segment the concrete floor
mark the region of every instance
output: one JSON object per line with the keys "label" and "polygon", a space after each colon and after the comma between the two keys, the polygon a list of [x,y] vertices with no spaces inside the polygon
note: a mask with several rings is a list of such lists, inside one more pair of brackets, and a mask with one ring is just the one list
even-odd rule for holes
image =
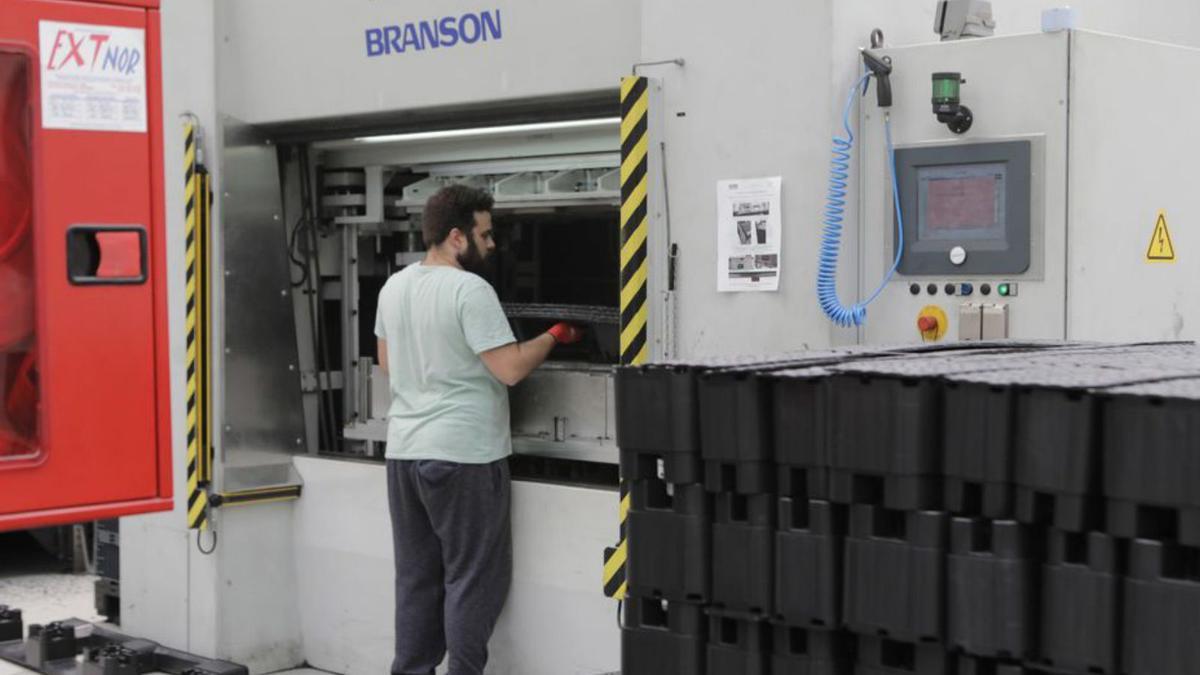
{"label": "concrete floor", "polygon": [[[93,590],[95,576],[65,573],[63,563],[41,549],[32,538],[23,533],[2,533],[0,537],[0,604],[21,609],[25,626],[69,618],[78,618],[88,621],[100,621],[104,618],[95,614]],[[0,660],[0,675],[28,675],[35,672],[7,662]],[[311,669],[296,669],[282,672],[277,675],[330,675],[322,671]]]}

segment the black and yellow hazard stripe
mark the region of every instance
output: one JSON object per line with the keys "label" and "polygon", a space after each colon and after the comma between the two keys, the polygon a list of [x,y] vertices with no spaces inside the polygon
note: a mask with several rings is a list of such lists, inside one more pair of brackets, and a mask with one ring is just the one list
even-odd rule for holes
{"label": "black and yellow hazard stripe", "polygon": [[[620,264],[620,355],[622,365],[644,364],[649,354],[648,328],[648,240],[648,79],[631,75],[622,79],[620,90],[621,117],[620,134],[621,149]],[[620,486],[620,538],[617,546],[606,549],[604,565],[604,591],[606,596],[623,599],[626,592],[626,569],[627,553],[626,522],[629,506],[628,484],[622,480]]]}
{"label": "black and yellow hazard stripe", "polygon": [[621,123],[620,127],[621,157],[620,177],[621,183],[620,225],[621,231],[620,274],[620,306],[621,314],[620,355],[622,364],[640,364],[647,360],[649,349],[647,330],[648,305],[647,298],[647,282],[648,260],[647,250],[648,118],[648,83],[645,77],[629,76],[621,80]]}
{"label": "black and yellow hazard stripe", "polygon": [[628,555],[628,543],[626,533],[626,526],[630,504],[630,498],[626,481],[621,481],[620,486],[619,519],[620,523],[620,537],[619,544],[615,547],[606,548],[604,559],[604,595],[620,600],[625,598],[627,588],[626,571],[626,563]]}
{"label": "black and yellow hazard stripe", "polygon": [[[621,184],[620,227],[620,358],[623,365],[637,365],[646,362],[649,352],[648,327],[648,174],[648,114],[649,90],[647,78],[635,76],[622,78],[620,89],[621,120],[620,129],[621,155],[620,178]],[[626,535],[626,523],[629,507],[628,483],[622,479],[620,483],[620,538],[617,546],[605,549],[604,559],[604,594],[622,601],[626,593],[626,567],[628,543]]]}
{"label": "black and yellow hazard stripe", "polygon": [[205,263],[207,237],[203,217],[208,208],[203,189],[208,185],[202,177],[198,156],[199,128],[192,120],[185,123],[185,259],[185,310],[187,393],[186,417],[187,423],[187,519],[189,529],[208,529],[208,497],[202,469],[208,463],[207,376],[207,348],[206,294],[207,278]]}

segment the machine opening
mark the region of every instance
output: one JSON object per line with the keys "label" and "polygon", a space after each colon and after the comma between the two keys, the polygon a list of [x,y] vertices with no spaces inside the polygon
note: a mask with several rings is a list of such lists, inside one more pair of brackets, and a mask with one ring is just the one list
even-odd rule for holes
{"label": "machine opening", "polygon": [[318,452],[380,458],[386,441],[389,382],[377,365],[374,327],[379,289],[392,274],[425,258],[422,223],[425,201],[442,187],[458,183],[485,190],[494,197],[493,218],[496,248],[485,277],[494,286],[518,341],[533,338],[561,320],[584,327],[584,341],[555,348],[549,363],[509,392],[514,451],[574,461],[610,461],[614,446],[612,368],[619,361],[620,235],[619,133],[615,125],[595,123],[533,134],[482,134],[397,140],[365,144],[351,139],[281,147],[285,204],[290,204],[287,239],[293,264],[294,301],[301,367],[310,394],[305,418],[319,418]]}
{"label": "machine opening", "polygon": [[0,306],[0,462],[34,457],[41,452],[38,436],[38,391],[35,349],[35,295],[33,269],[32,226],[33,210],[31,131],[28,127],[30,116],[30,60],[25,54],[0,51],[0,289],[5,300]]}

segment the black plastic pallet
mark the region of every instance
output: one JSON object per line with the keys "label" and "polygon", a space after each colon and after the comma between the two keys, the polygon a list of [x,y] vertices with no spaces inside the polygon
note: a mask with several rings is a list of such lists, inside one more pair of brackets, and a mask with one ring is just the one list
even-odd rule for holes
{"label": "black plastic pallet", "polygon": [[753,372],[739,371],[715,371],[701,377],[699,390],[701,430],[701,452],[705,465],[705,485],[711,492],[735,492],[741,494],[755,494],[775,492],[771,420],[770,387],[768,382]]}
{"label": "black plastic pallet", "polygon": [[945,508],[953,514],[999,519],[1012,517],[1015,508],[1013,487],[1014,465],[1012,434],[1015,419],[1011,388],[950,381],[944,384],[943,463],[945,482]]}
{"label": "black plastic pallet", "polygon": [[832,372],[822,367],[776,373],[771,377],[772,387],[774,434],[773,457],[778,467],[779,483],[778,494],[807,499],[826,499],[828,495],[828,468],[830,462],[826,421],[827,391],[824,379]]}
{"label": "black plastic pallet", "polygon": [[856,633],[912,641],[940,641],[944,634],[945,566],[947,515],[942,512],[901,512],[863,505],[851,506],[849,530],[845,546],[845,564],[843,618],[845,624]]}
{"label": "black plastic pallet", "polygon": [[1047,533],[1047,558],[1042,570],[1040,634],[1037,663],[1055,670],[1111,674],[1119,672],[1120,625],[1118,620],[1122,612],[1121,578],[1125,570],[1123,544],[1109,535],[1096,532],[1084,534],[1052,530]]}
{"label": "black plastic pallet", "polygon": [[714,609],[732,612],[739,612],[766,618],[772,614],[774,577],[774,554],[776,515],[776,499],[774,495],[742,495],[730,493],[719,493],[715,497],[712,533],[712,576],[710,600]]}
{"label": "black plastic pallet", "polygon": [[1036,638],[1039,543],[1032,528],[1013,521],[992,521],[983,519],[953,518],[950,527],[950,552],[947,558],[947,643],[971,655],[1022,660],[1033,654]]}
{"label": "black plastic pallet", "polygon": [[617,443],[620,448],[621,476],[627,480],[659,478],[659,462],[663,465],[666,481],[678,483],[700,483],[703,479],[700,452],[696,370],[687,367],[654,366],[650,367],[618,369],[614,380],[617,410]]}
{"label": "black plastic pallet", "polygon": [[1200,549],[1146,540],[1135,540],[1130,545],[1130,567],[1125,587],[1123,672],[1132,675],[1194,675],[1200,667]]}
{"label": "black plastic pallet", "polygon": [[625,622],[622,632],[622,675],[692,675],[704,673],[708,623],[703,609],[700,605],[626,596],[624,603]]}
{"label": "black plastic pallet", "polygon": [[0,642],[5,642],[22,639],[24,635],[23,613],[20,609],[12,608],[6,605],[0,605]]}
{"label": "black plastic pallet", "polygon": [[843,631],[821,630],[775,625],[773,629],[773,653],[771,657],[771,675],[849,675],[853,672],[854,654],[854,641],[851,635]]}
{"label": "black plastic pallet", "polygon": [[856,373],[836,375],[828,380],[830,429],[830,500],[842,503],[872,503],[892,509],[915,510],[938,509],[942,501],[942,475],[940,387],[935,381],[927,379],[901,379]]}
{"label": "black plastic pallet", "polygon": [[1046,670],[1033,665],[1024,664],[1007,660],[997,659],[967,655],[959,655],[956,660],[957,671],[955,675],[1054,675],[1052,671]]}
{"label": "black plastic pallet", "polygon": [[904,675],[908,674],[929,675],[954,675],[954,658],[940,643],[904,642],[876,636],[858,635],[857,640],[857,660],[855,671],[856,675]]}
{"label": "black plastic pallet", "polygon": [[761,620],[710,613],[709,620],[709,637],[707,649],[707,675],[768,675],[771,666],[773,633],[771,625]]}
{"label": "black plastic pallet", "polygon": [[1095,399],[1091,394],[1065,390],[1033,389],[1016,393],[1018,416],[1016,448],[1017,518],[1023,522],[1045,524],[1068,531],[1085,531],[1099,527],[1099,479],[1098,422]]}
{"label": "black plastic pallet", "polygon": [[1115,389],[1102,400],[1103,428],[1104,493],[1107,503],[1106,531],[1118,537],[1175,540],[1190,546],[1200,546],[1200,464],[1195,459],[1196,449],[1200,447],[1200,379],[1182,379]]}
{"label": "black plastic pallet", "polygon": [[837,628],[841,623],[842,580],[844,539],[847,529],[847,508],[824,501],[802,501],[780,497],[776,538],[774,621],[783,625],[827,629]]}
{"label": "black plastic pallet", "polygon": [[631,505],[627,522],[628,547],[627,580],[629,594],[637,596],[700,603],[708,601],[710,574],[709,555],[712,531],[712,514],[711,497],[700,484],[671,485],[656,479],[633,480],[630,486]]}

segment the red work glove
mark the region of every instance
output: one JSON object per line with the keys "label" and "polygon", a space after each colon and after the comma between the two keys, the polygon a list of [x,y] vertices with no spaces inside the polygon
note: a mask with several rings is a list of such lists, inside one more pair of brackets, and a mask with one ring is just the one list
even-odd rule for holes
{"label": "red work glove", "polygon": [[561,322],[551,327],[547,332],[553,337],[558,344],[573,344],[582,340],[584,333],[583,329],[572,324],[564,322]]}

